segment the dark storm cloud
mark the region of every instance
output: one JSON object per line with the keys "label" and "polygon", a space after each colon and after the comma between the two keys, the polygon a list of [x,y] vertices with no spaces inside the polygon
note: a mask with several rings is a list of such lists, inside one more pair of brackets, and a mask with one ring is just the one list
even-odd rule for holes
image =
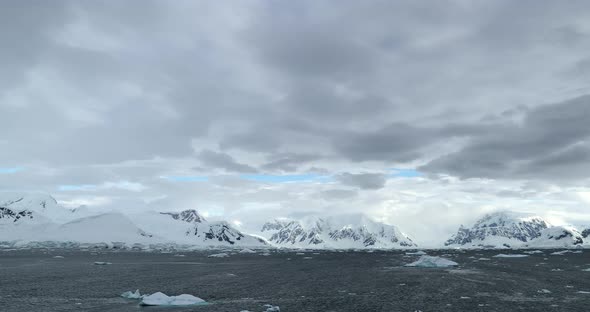
{"label": "dark storm cloud", "polygon": [[529,111],[525,116],[521,124],[502,125],[484,135],[472,137],[469,143],[459,151],[435,160],[420,169],[425,171],[445,173],[466,178],[478,177],[501,178],[539,178],[553,180],[558,180],[574,178],[585,178],[590,172],[588,164],[590,148],[590,96],[583,96],[567,101],[538,107]]}
{"label": "dark storm cloud", "polygon": [[386,182],[386,177],[384,174],[376,173],[360,173],[356,174],[350,173],[342,173],[335,176],[334,178],[338,181],[344,185],[356,187],[366,190],[371,190],[380,189],[384,187]]}
{"label": "dark storm cloud", "polygon": [[218,168],[223,169],[229,172],[248,173],[252,173],[257,172],[257,169],[247,165],[238,162],[231,156],[227,154],[213,151],[209,150],[202,150],[196,157],[201,161],[202,165],[211,168]]}

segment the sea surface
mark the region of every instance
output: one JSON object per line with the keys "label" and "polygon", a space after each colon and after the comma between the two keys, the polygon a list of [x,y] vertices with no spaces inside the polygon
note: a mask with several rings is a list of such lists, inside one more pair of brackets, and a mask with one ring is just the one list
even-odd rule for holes
{"label": "sea surface", "polygon": [[[228,258],[209,258],[208,255],[223,251],[179,252],[169,253],[98,250],[88,251],[35,249],[37,250],[0,250],[0,312],[43,311],[136,311],[153,312],[198,311],[265,311],[264,304],[280,306],[280,311],[476,311],[590,311],[590,270],[590,251],[550,255],[554,250],[548,250],[522,258],[494,258],[498,253],[521,254],[525,251],[427,251],[429,255],[441,256],[459,263],[457,268],[413,268],[403,266],[417,259],[418,255],[406,255],[404,251],[348,252],[324,251],[270,251],[270,256],[261,251],[254,254],[242,254],[230,250]],[[149,294],[160,291],[169,295],[192,294],[205,300],[210,304],[202,306],[172,308],[139,306],[139,301],[120,297],[121,292],[137,290]],[[95,261],[111,262],[111,265],[94,265]]]}

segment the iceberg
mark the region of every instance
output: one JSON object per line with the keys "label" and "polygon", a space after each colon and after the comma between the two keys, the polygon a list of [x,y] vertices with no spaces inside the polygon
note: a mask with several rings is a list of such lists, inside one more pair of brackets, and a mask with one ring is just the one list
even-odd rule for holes
{"label": "iceberg", "polygon": [[549,254],[552,255],[566,255],[564,254],[571,252],[568,250],[562,250],[564,251],[559,251],[551,253]]}
{"label": "iceberg", "polygon": [[423,255],[416,261],[409,264],[406,264],[407,267],[423,267],[430,268],[449,267],[456,266],[459,264],[455,262],[450,260],[439,257],[433,256],[427,256]]}
{"label": "iceberg", "polygon": [[162,292],[158,292],[150,295],[143,296],[142,300],[139,305],[148,306],[184,306],[193,305],[206,304],[206,301],[200,298],[191,295],[185,294],[180,295],[176,296],[168,296]]}
{"label": "iceberg", "polygon": [[529,257],[529,255],[519,254],[499,254],[492,257],[497,258],[520,258]]}
{"label": "iceberg", "polygon": [[103,262],[97,261],[93,263],[95,264],[93,265],[109,265],[113,263],[109,262]]}
{"label": "iceberg", "polygon": [[257,252],[251,249],[245,248],[246,249],[242,249],[242,250],[238,252],[243,254],[246,253],[255,253]]}
{"label": "iceberg", "polygon": [[129,299],[140,299],[143,297],[140,293],[139,290],[134,291],[136,292],[127,291],[121,294],[121,297]]}
{"label": "iceberg", "polygon": [[230,256],[226,253],[220,253],[216,254],[212,254],[207,257],[211,258],[221,258],[228,257]]}
{"label": "iceberg", "polygon": [[427,255],[427,253],[423,251],[419,250],[421,251],[411,252],[407,252],[404,254],[409,255]]}
{"label": "iceberg", "polygon": [[274,306],[270,304],[266,304],[262,307],[266,308],[266,311],[264,312],[280,312],[280,310],[279,306]]}

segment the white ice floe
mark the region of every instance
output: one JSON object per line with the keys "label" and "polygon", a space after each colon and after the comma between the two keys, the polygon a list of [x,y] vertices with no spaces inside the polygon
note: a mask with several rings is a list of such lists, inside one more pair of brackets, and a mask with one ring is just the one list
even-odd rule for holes
{"label": "white ice floe", "polygon": [[129,299],[140,299],[143,297],[140,293],[139,290],[134,291],[136,292],[127,291],[121,294],[121,297]]}
{"label": "white ice floe", "polygon": [[416,261],[412,263],[408,264],[406,264],[406,266],[411,267],[425,267],[432,268],[447,267],[456,266],[459,264],[455,262],[450,260],[439,257],[433,256],[427,256],[423,255]]}
{"label": "white ice floe", "polygon": [[520,258],[529,257],[529,255],[519,254],[499,254],[492,257],[497,258]]}
{"label": "white ice floe", "polygon": [[547,294],[552,293],[550,290],[546,289],[541,289],[536,292],[538,293],[542,293]]}
{"label": "white ice floe", "polygon": [[200,298],[191,295],[185,294],[180,295],[176,296],[168,296],[161,292],[159,292],[149,295],[143,297],[139,305],[150,306],[183,306],[204,304],[207,302]]}
{"label": "white ice floe", "polygon": [[262,307],[266,308],[266,311],[264,312],[280,312],[280,310],[279,306],[274,306],[270,304],[266,304]]}
{"label": "white ice floe", "polygon": [[523,253],[530,254],[543,254],[543,251],[539,250],[533,250],[531,251],[526,251]]}
{"label": "white ice floe", "polygon": [[53,258],[60,259],[65,258],[62,256],[56,255],[58,256],[54,256]]}
{"label": "white ice floe", "polygon": [[230,256],[226,253],[219,253],[215,254],[212,254],[207,257],[211,258],[221,258],[228,257]]}
{"label": "white ice floe", "polygon": [[245,248],[241,250],[238,252],[244,254],[249,253],[255,253],[257,252],[251,249]]}
{"label": "white ice floe", "polygon": [[570,252],[570,250],[565,250],[561,251],[550,253],[550,255],[565,255],[565,254]]}
{"label": "white ice floe", "polygon": [[409,255],[426,255],[427,253],[423,251],[419,250],[421,251],[411,252],[407,252],[404,254]]}
{"label": "white ice floe", "polygon": [[103,262],[97,261],[93,263],[95,264],[93,265],[109,265],[113,263],[109,262]]}

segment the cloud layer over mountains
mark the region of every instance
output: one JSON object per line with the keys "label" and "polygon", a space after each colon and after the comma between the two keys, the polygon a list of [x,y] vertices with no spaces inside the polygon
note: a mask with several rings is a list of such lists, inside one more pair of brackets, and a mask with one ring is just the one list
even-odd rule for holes
{"label": "cloud layer over mountains", "polygon": [[[287,4],[259,1],[234,3],[181,1],[83,2],[61,0],[49,2],[14,1],[0,5],[0,38],[5,48],[0,50],[0,190],[39,191],[54,194],[62,204],[105,206],[139,210],[165,206],[172,209],[196,208],[213,216],[246,221],[318,212],[365,212],[383,221],[400,224],[412,232],[426,233],[417,239],[428,240],[474,219],[479,213],[500,209],[531,211],[564,223],[590,218],[584,214],[590,207],[590,57],[590,4],[585,1],[496,1],[485,3],[442,1],[421,4],[411,1],[299,1]],[[416,215],[430,217],[415,223]]]}

